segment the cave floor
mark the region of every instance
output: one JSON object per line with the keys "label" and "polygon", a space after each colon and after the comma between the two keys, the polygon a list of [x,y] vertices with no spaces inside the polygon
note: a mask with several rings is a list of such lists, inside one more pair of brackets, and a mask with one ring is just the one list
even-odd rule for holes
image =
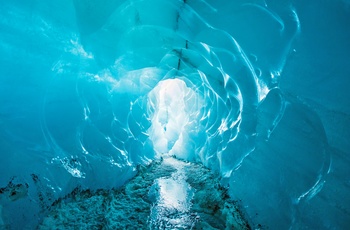
{"label": "cave floor", "polygon": [[148,166],[140,166],[137,175],[122,187],[117,189],[95,191],[76,189],[67,196],[54,202],[49,213],[39,225],[38,229],[250,229],[248,223],[243,217],[237,205],[227,194],[228,190],[220,185],[218,176],[200,164],[183,162],[172,157],[167,157]]}

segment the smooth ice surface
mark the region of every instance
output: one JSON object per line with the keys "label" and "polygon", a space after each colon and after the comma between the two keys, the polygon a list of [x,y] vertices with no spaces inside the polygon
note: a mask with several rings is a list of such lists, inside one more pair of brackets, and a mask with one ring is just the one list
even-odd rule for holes
{"label": "smooth ice surface", "polygon": [[[251,225],[257,229],[260,225],[275,229],[345,229],[350,227],[350,166],[350,104],[349,100],[350,2],[343,0],[308,1],[240,0],[235,1],[213,0],[137,0],[53,0],[49,1],[1,0],[0,17],[0,226],[16,229],[34,228],[49,211],[52,203],[72,192],[78,185],[84,190],[110,189],[120,187],[137,173],[139,165],[146,165],[166,153],[190,161],[200,162],[222,176],[221,184],[228,186],[231,197],[241,200]],[[158,184],[170,200],[169,185],[179,193],[191,194],[192,189],[180,181],[160,180]]]}

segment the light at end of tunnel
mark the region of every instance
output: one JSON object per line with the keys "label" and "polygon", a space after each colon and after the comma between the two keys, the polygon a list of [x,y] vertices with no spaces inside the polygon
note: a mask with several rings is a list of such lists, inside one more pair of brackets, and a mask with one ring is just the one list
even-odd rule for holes
{"label": "light at end of tunnel", "polygon": [[155,151],[158,157],[166,154],[178,156],[182,158],[188,158],[189,156],[194,154],[189,147],[193,127],[198,127],[197,121],[198,111],[202,106],[202,101],[196,92],[187,86],[185,82],[179,79],[168,79],[160,82],[148,95],[148,106],[155,107],[148,111],[154,111],[153,114],[149,114],[152,124],[148,131],[149,136],[153,143]]}

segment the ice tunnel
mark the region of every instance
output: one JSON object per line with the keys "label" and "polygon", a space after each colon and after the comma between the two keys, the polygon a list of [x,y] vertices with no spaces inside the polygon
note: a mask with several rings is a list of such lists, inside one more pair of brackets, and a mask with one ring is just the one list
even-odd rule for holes
{"label": "ice tunnel", "polygon": [[[350,141],[349,64],[350,38],[350,2],[345,0],[304,1],[244,0],[229,1],[217,0],[58,0],[47,1],[2,0],[0,12],[0,229],[35,229],[52,210],[53,206],[75,191],[109,191],[126,185],[128,181],[153,162],[167,157],[177,179],[158,179],[149,184],[149,200],[153,199],[152,191],[160,191],[159,204],[146,208],[157,219],[164,205],[173,205],[188,211],[190,206],[183,205],[190,199],[210,203],[208,196],[213,187],[201,192],[202,198],[196,198],[198,179],[203,178],[200,173],[208,168],[239,206],[251,229],[346,229],[350,227]],[[151,221],[149,229],[168,229]],[[170,196],[176,200],[163,200],[164,196]],[[175,221],[187,221],[186,216]],[[158,174],[156,167],[151,173]]]}

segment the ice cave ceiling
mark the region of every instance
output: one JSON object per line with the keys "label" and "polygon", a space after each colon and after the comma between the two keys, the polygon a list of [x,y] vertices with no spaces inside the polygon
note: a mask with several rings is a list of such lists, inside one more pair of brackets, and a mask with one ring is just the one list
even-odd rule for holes
{"label": "ice cave ceiling", "polygon": [[350,227],[350,150],[350,103],[349,99],[350,47],[350,2],[343,0],[306,1],[296,0],[279,1],[269,0],[180,0],[55,0],[49,1],[21,0],[1,1],[0,19],[0,227],[7,226],[17,229],[36,226],[50,205],[79,186],[86,189],[111,189],[122,185],[136,174],[138,165],[145,165],[167,153],[187,161],[200,162],[221,176],[222,184],[228,187],[231,197],[241,201],[248,218],[253,225],[260,223],[272,229],[344,229]]}

